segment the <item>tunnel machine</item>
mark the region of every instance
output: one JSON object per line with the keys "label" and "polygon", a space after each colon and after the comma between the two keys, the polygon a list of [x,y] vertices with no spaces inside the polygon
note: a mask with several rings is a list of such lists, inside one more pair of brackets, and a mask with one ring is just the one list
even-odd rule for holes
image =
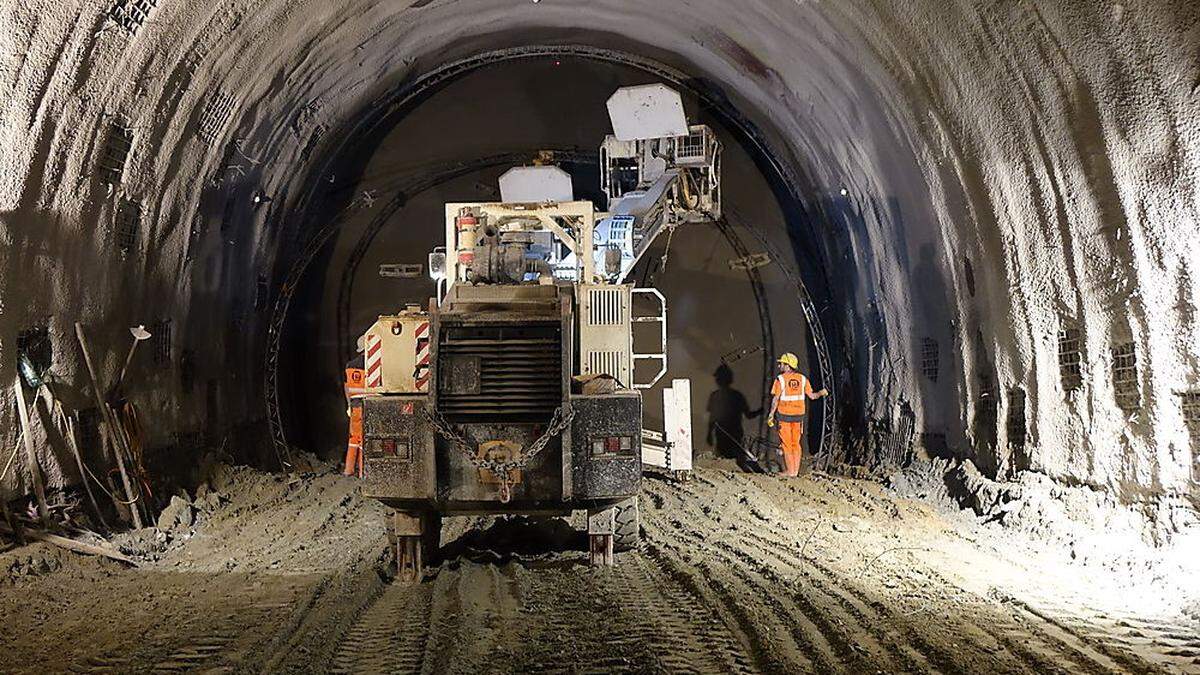
{"label": "tunnel machine", "polygon": [[[678,93],[660,84],[620,88],[607,103],[614,131],[601,146],[602,189],[609,198],[609,212],[597,212],[591,202],[573,200],[569,175],[554,166],[516,167],[500,178],[502,201],[445,204],[445,245],[429,255],[430,274],[437,283],[437,298],[380,318],[363,334],[365,385],[350,405],[361,406],[365,492],[394,509],[389,526],[401,575],[417,578],[438,545],[442,514],[523,514],[556,516],[587,509],[592,559],[611,563],[613,551],[635,547],[639,534],[637,495],[642,473],[643,402],[640,390],[654,385],[666,374],[666,299],[654,288],[636,288],[625,279],[657,235],[681,224],[718,218],[720,213],[719,142],[708,126],[688,125]],[[634,350],[634,323],[653,322],[660,327],[658,349],[642,352]],[[635,365],[651,361],[650,378],[638,382]],[[655,313],[635,316],[642,303],[657,308]],[[669,464],[670,452],[653,455]]]}

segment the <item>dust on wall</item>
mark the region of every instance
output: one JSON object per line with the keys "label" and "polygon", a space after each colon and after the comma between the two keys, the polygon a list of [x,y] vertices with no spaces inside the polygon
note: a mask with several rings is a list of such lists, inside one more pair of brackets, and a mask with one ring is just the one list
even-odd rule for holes
{"label": "dust on wall", "polygon": [[[10,8],[0,28],[11,46],[0,75],[8,97],[0,127],[5,152],[0,161],[0,377],[11,382],[17,332],[43,322],[52,326],[61,395],[84,407],[87,392],[69,327],[76,319],[87,324],[109,382],[129,325],[170,319],[176,344],[169,364],[143,368],[136,383],[161,445],[172,433],[227,426],[261,417],[261,349],[266,314],[253,302],[260,275],[271,281],[304,234],[301,187],[308,178],[338,183],[320,168],[361,112],[416,73],[488,49],[542,42],[579,42],[639,51],[706,78],[754,121],[786,165],[812,216],[792,237],[818,254],[805,271],[822,279],[820,316],[842,347],[837,386],[848,393],[851,431],[910,407],[917,432],[999,477],[1025,468],[1127,496],[1195,490],[1197,469],[1191,428],[1199,424],[1194,317],[1200,79],[1195,54],[1200,8],[1191,3],[1153,2],[1040,6],[1014,0],[996,3],[862,0],[841,3],[695,2],[683,14],[669,5],[608,0],[519,3],[489,0],[418,3],[226,2],[211,6],[174,2],[61,3],[44,0]],[[132,202],[137,204],[137,248],[123,254],[120,234]],[[198,377],[189,394],[179,381],[184,353]],[[925,373],[929,340],[936,344],[938,376]],[[8,399],[0,423],[13,428]],[[62,458],[46,457],[54,475]]]}

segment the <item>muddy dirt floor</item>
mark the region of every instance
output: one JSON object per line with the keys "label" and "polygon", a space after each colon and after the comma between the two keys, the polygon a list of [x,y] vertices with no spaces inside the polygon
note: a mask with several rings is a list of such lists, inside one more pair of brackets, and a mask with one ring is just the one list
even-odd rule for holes
{"label": "muddy dirt floor", "polygon": [[1101,601],[1104,582],[1068,565],[1048,563],[1043,552],[920,502],[894,497],[877,483],[813,474],[793,480],[738,474],[717,466],[699,470],[687,484],[648,479],[642,497],[644,549],[620,555],[615,570],[587,567],[584,538],[563,520],[450,518],[443,531],[444,562],[420,585],[390,583],[381,506],[358,496],[356,482],[332,473],[288,477],[224,468],[190,505],[180,503],[162,526],[116,537],[115,544],[144,561],[139,569],[38,544],[0,553],[0,672],[288,671],[303,672],[721,672],[878,671],[1019,672],[1200,671],[1200,622],[1184,613],[1150,617],[1123,609],[1125,601]]}

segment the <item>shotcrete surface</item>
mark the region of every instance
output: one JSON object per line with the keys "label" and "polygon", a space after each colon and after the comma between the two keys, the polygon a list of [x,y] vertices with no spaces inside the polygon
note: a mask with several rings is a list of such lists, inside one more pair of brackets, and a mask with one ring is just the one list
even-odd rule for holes
{"label": "shotcrete surface", "polygon": [[[178,444],[175,436],[262,420],[261,349],[266,317],[255,286],[262,275],[271,299],[289,251],[310,232],[314,203],[354,199],[335,157],[358,124],[368,125],[402,86],[455,60],[529,44],[588,45],[655,59],[704,83],[757,126],[802,204],[805,219],[788,232],[832,343],[835,375],[851,438],[909,408],[927,441],[999,478],[1029,468],[1068,484],[1085,483],[1128,499],[1195,492],[1200,464],[1180,403],[1197,386],[1196,296],[1200,81],[1194,57],[1200,5],[1182,1],[1037,3],[906,0],[693,2],[686,7],[619,0],[378,2],[157,3],[141,26],[122,30],[102,3],[44,1],[4,3],[1,85],[7,93],[0,130],[0,347],[0,382],[12,382],[16,334],[31,325],[47,325],[55,345],[53,369],[70,410],[88,406],[88,389],[71,327],[78,320],[89,328],[102,382],[111,382],[131,324],[171,320],[176,338],[171,363],[138,371],[131,394],[156,421],[151,446]],[[1121,410],[1114,397],[1113,349],[1133,345],[1137,409]],[[1067,392],[1059,372],[1059,331],[1079,328],[1082,385]],[[63,448],[49,449],[37,430],[42,463],[52,487],[79,481]],[[137,245],[123,255],[114,235],[122,199],[141,204]],[[104,169],[113,125],[132,131],[131,147],[116,176]],[[936,342],[942,358],[940,378],[921,375],[922,341]],[[200,381],[182,385],[182,352],[189,351]],[[16,429],[8,393],[0,395],[0,424]],[[17,472],[3,486],[8,495],[27,492],[28,480]],[[361,153],[374,137],[369,134],[347,150]]]}

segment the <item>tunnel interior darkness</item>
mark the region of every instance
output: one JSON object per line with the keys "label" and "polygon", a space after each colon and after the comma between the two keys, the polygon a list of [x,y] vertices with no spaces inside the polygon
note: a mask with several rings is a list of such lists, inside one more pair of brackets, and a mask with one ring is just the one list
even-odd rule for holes
{"label": "tunnel interior darkness", "polygon": [[[198,446],[226,440],[248,459],[273,463],[266,401],[278,383],[314,444],[332,444],[332,426],[314,417],[346,346],[339,334],[379,309],[382,295],[405,291],[371,275],[383,255],[421,256],[428,242],[397,241],[436,201],[494,184],[495,166],[418,191],[384,226],[356,273],[350,303],[340,298],[342,263],[371,216],[365,193],[382,213],[394,187],[375,168],[444,160],[403,146],[403,127],[440,108],[465,122],[488,114],[486,101],[444,101],[443,95],[524,81],[525,92],[500,92],[514,101],[539,89],[518,70],[551,67],[580,74],[569,90],[594,102],[574,110],[522,100],[516,109],[539,124],[510,124],[487,143],[464,138],[447,162],[489,147],[503,153],[552,142],[593,150],[604,124],[598,97],[614,82],[651,75],[683,84],[698,112],[724,127],[748,195],[772,195],[761,214],[747,203],[733,229],[749,251],[770,247],[777,262],[763,271],[775,342],[826,343],[837,423],[823,424],[822,456],[832,463],[895,467],[919,453],[970,460],[991,480],[1030,472],[1130,501],[1195,499],[1199,474],[1200,376],[1194,318],[1197,212],[1197,7],[1188,3],[1150,2],[1129,11],[1085,3],[1040,8],[1021,2],[690,3],[682,13],[666,3],[443,1],[413,3],[279,3],[161,4],[144,21],[120,24],[92,5],[41,2],[13,10],[14,57],[0,76],[8,89],[0,194],[0,352],[0,375],[13,379],[20,346],[48,342],[56,396],[73,411],[90,408],[88,377],[75,341],[74,322],[84,324],[102,381],[111,382],[125,352],[129,326],[144,322],[159,338],[134,364],[127,393],[154,422],[147,430],[151,453],[185,465]],[[685,322],[676,363],[709,387],[713,357],[740,336],[706,339]],[[78,481],[67,448],[44,429],[36,431],[50,485]],[[710,232],[679,252],[712,278],[724,257],[701,249],[731,242]],[[285,381],[270,381],[272,332],[286,338]],[[753,356],[734,381],[752,395],[762,375]],[[303,280],[288,276],[308,248],[320,251]],[[0,422],[16,442],[15,409],[7,393]],[[347,213],[348,229],[323,242],[321,233]],[[5,477],[6,493],[26,494],[26,477]],[[685,318],[693,295],[681,293],[675,307]],[[611,54],[622,66],[575,58]],[[682,287],[713,282],[667,275]],[[287,312],[278,301],[302,283]],[[793,267],[806,292],[780,270]]]}
{"label": "tunnel interior darkness", "polygon": [[[629,64],[548,54],[482,66],[439,86],[377,137],[363,141],[371,155],[356,150],[345,153],[359,166],[341,166],[333,171],[342,178],[331,188],[321,218],[341,222],[336,240],[312,267],[293,303],[298,316],[285,327],[283,343],[280,390],[293,393],[280,405],[298,427],[288,438],[305,440],[301,445],[339,452],[344,441],[345,417],[341,402],[339,364],[350,359],[358,333],[377,317],[409,304],[424,306],[435,292],[432,280],[380,278],[379,265],[391,262],[422,263],[426,252],[444,243],[443,208],[445,201],[498,200],[497,176],[512,165],[533,160],[541,149],[558,148],[576,159],[564,166],[573,173],[577,198],[592,200],[601,211],[607,206],[600,190],[596,140],[611,132],[604,101],[617,87],[657,80],[652,75]],[[672,378],[685,377],[693,381],[694,426],[703,442],[712,415],[728,418],[714,375],[724,362],[753,410],[769,404],[767,387],[771,355],[780,350],[800,352],[805,373],[810,371],[804,315],[788,277],[778,270],[735,270],[728,263],[744,256],[757,237],[772,238],[789,248],[787,217],[743,140],[692,95],[685,104],[693,120],[716,127],[723,144],[725,222],[682,229],[660,242],[632,276],[642,286],[656,286],[666,294],[669,308],[669,371],[663,383],[645,392],[648,424],[661,429],[661,390]],[[636,336],[639,351],[654,351],[657,333]],[[810,447],[820,447],[821,425],[810,425]],[[751,437],[763,435],[765,428],[759,415]],[[419,185],[429,187],[417,194],[400,186]],[[503,160],[477,168],[478,158]],[[395,192],[405,193],[402,203],[389,198]],[[736,445],[751,446],[749,441],[725,439]],[[791,218],[799,221],[805,214],[793,211]],[[792,260],[775,261],[794,269]],[[639,381],[653,373],[639,372]]]}

